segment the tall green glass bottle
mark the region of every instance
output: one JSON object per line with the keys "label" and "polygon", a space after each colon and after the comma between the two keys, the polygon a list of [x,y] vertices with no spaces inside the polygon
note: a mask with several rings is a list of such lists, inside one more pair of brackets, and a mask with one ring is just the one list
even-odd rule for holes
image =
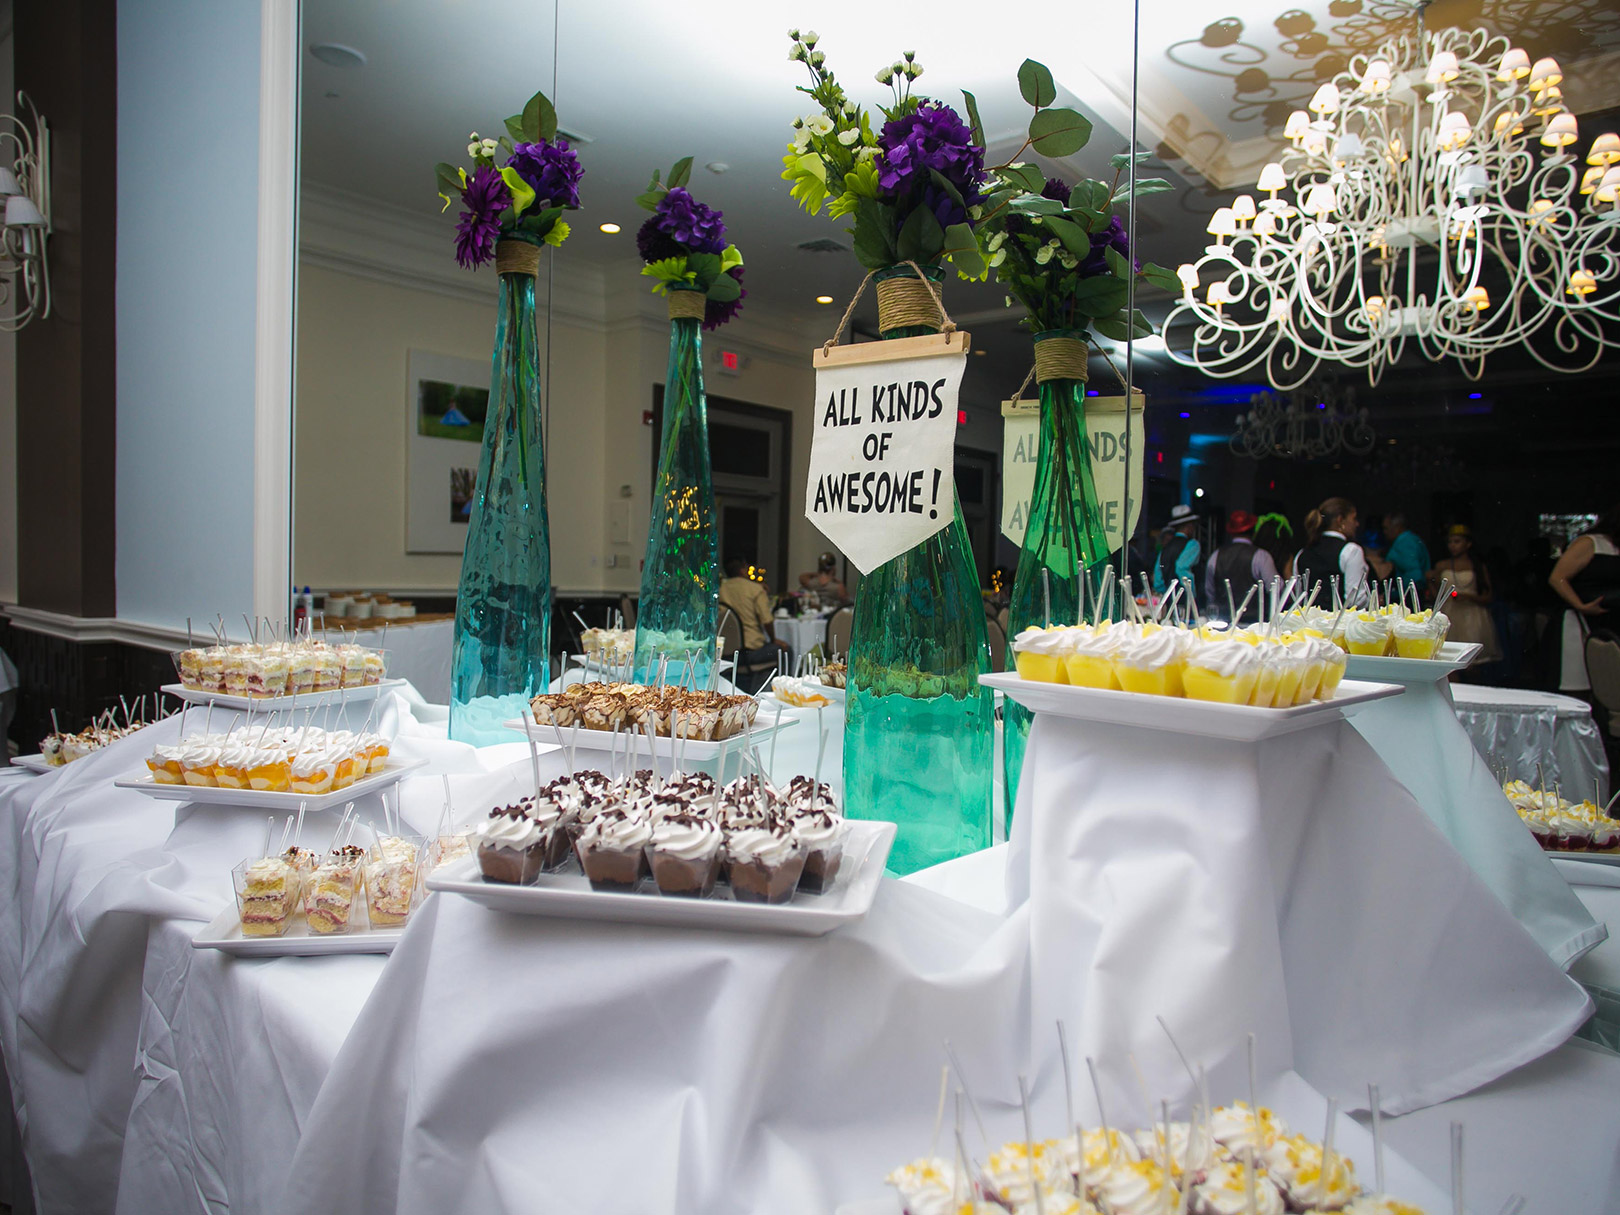
{"label": "tall green glass bottle", "polygon": [[[850,650],[843,765],[846,811],[851,817],[895,821],[899,828],[888,862],[890,870],[901,875],[987,847],[991,841],[994,694],[978,682],[989,667],[985,611],[959,500],[952,525],[864,576],[857,590]],[[887,292],[915,292],[920,285],[910,267],[893,267],[877,274],[882,337],[889,339],[939,331],[932,325],[884,326]],[[936,282],[942,276],[936,267],[923,267]]]}
{"label": "tall green glass bottle", "polygon": [[510,238],[496,245],[499,297],[492,375],[477,477],[458,588],[453,643],[449,737],[476,745],[510,742],[514,736],[500,724],[525,713],[529,698],[549,687],[549,643],[552,608],[547,501],[535,316],[535,283],[540,257],[539,246]]}
{"label": "tall green glass bottle", "polygon": [[668,681],[685,680],[701,688],[708,681],[715,660],[720,576],[716,509],[714,501],[703,376],[700,325],[706,305],[705,295],[698,290],[675,288],[669,292],[671,331],[658,464],[638,606],[634,667],[638,681],[649,682],[659,675],[661,663]]}
{"label": "tall green glass bottle", "polygon": [[[1035,335],[1040,409],[1039,442],[1035,480],[1009,610],[1009,640],[1024,629],[1036,625],[1077,623],[1080,618],[1080,573],[1100,570],[1110,553],[1093,480],[1084,415],[1085,379],[1056,373],[1085,369],[1085,339],[1082,333],[1056,329]],[[1031,716],[1030,711],[1007,697],[1003,704],[1006,811],[1010,830]],[[1097,607],[1087,593],[1087,620],[1097,619]],[[1015,669],[1014,653],[1008,644],[1007,669]],[[1089,585],[1097,588],[1100,579],[1092,576]]]}

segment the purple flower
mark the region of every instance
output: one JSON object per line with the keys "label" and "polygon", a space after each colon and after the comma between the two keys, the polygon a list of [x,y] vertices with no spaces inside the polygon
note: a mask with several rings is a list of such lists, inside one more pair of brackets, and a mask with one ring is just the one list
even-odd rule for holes
{"label": "purple flower", "polygon": [[[733,319],[740,309],[742,300],[748,293],[743,289],[736,300],[721,302],[710,300],[706,302],[706,312],[701,327],[706,330],[713,330]],[[743,278],[743,266],[734,266],[726,272],[741,285]]]}
{"label": "purple flower", "polygon": [[1045,182],[1041,192],[1041,197],[1059,202],[1067,206],[1071,188],[1061,179],[1054,177],[1048,177]]}
{"label": "purple flower", "polygon": [[[1112,247],[1124,257],[1130,259],[1130,242],[1120,217],[1113,216],[1107,228],[1101,232],[1090,234],[1090,251],[1079,267],[1079,274],[1083,279],[1108,272],[1106,249]],[[1140,270],[1140,265],[1132,261],[1133,269]]]}
{"label": "purple flower", "polygon": [[499,214],[511,205],[511,194],[496,168],[486,166],[475,169],[462,192],[462,201],[468,209],[460,213],[457,225],[456,255],[458,263],[464,268],[474,269],[492,259],[500,228]]}
{"label": "purple flower", "polygon": [[550,207],[579,208],[578,184],[583,175],[583,169],[567,141],[559,139],[555,142],[517,143],[507,163],[534,190],[536,198],[534,206],[536,210]]}
{"label": "purple flower", "polygon": [[881,200],[907,212],[917,205],[928,206],[944,226],[967,221],[966,211],[931,176],[930,169],[938,172],[958,191],[967,207],[979,201],[983,166],[983,149],[973,143],[971,132],[952,108],[936,102],[925,102],[913,113],[884,123],[879,140],[878,180]]}
{"label": "purple flower", "polygon": [[699,202],[683,187],[675,187],[667,191],[659,201],[652,222],[661,234],[682,246],[684,252],[720,254],[726,247],[723,213]]}
{"label": "purple flower", "polygon": [[645,221],[638,230],[636,239],[638,251],[643,261],[649,264],[654,262],[685,255],[686,249],[663,232],[659,225],[659,217],[655,215]]}

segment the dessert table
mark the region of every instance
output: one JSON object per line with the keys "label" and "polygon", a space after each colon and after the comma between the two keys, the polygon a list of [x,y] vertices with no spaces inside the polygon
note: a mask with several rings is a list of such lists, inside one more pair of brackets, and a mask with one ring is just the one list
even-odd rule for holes
{"label": "dessert table", "polygon": [[[947,1036],[995,1139],[1018,1136],[1016,1072],[1034,1077],[1036,1115],[1052,1124],[1062,1108],[1052,1031],[1033,1020],[1032,958],[1055,942],[1035,931],[1031,899],[1008,909],[1009,848],[993,849],[883,887],[867,920],[822,939],[797,939],[546,921],[494,913],[452,895],[434,895],[418,912],[393,956],[247,960],[191,949],[190,937],[229,897],[228,866],[258,846],[263,820],[215,807],[159,803],[110,785],[178,725],[169,721],[54,773],[0,783],[0,916],[0,1039],[42,1210],[58,1211],[530,1211],[541,1192],[555,1209],[825,1212],[844,1202],[883,1198],[882,1173],[924,1150]],[[1522,1143],[1524,1109],[1553,1110],[1567,1097],[1587,1114],[1558,1141],[1558,1168],[1485,1172],[1471,1189],[1481,1213],[1498,1209],[1509,1181],[1541,1211],[1594,1210],[1590,1195],[1614,1193],[1613,1093],[1620,1088],[1620,1062],[1559,1042],[1572,988],[1407,801],[1361,825],[1324,802],[1301,838],[1280,829],[1250,837],[1233,855],[1271,853],[1295,882],[1277,893],[1282,924],[1323,913],[1322,851],[1362,841],[1349,867],[1369,866],[1374,939],[1387,944],[1392,918],[1415,943],[1381,966],[1321,941],[1323,988],[1291,1025],[1262,1033],[1263,1093],[1305,1125],[1321,1114],[1324,1046],[1296,1023],[1359,976],[1398,975],[1420,955],[1440,972],[1390,1011],[1428,1056],[1383,1084],[1413,1100],[1491,1078],[1518,1058],[1544,1057],[1475,1093],[1385,1124],[1412,1124],[1414,1174],[1391,1151],[1391,1172],[1438,1215],[1446,1163],[1421,1150],[1452,1110],[1470,1109],[1471,1159]],[[437,822],[447,771],[458,807],[484,806],[532,780],[525,743],[476,751],[443,739],[444,710],[392,693],[379,717],[399,756],[429,760],[426,772],[403,783],[402,815],[419,831]],[[1091,967],[1102,976],[1134,965],[1146,983],[1166,963],[1202,952],[1162,925]],[[1318,741],[1302,770],[1364,776],[1370,757],[1351,731]],[[1372,847],[1429,832],[1392,866]],[[1186,1027],[1188,1048],[1218,1068],[1220,1055]],[[1429,895],[1401,894],[1415,869],[1428,870]],[[1152,1082],[1171,1094],[1158,1056],[1142,1056]],[[1444,913],[1416,933],[1411,909]],[[561,755],[547,751],[542,776],[561,772]],[[375,797],[356,808],[370,822],[382,813]],[[1351,1123],[1339,1141],[1366,1156]],[[1465,954],[1473,973],[1447,991]],[[312,844],[333,820],[311,816]],[[1451,1067],[1459,1051],[1473,1055],[1473,1070]],[[1382,1048],[1351,1043],[1354,1059]]]}
{"label": "dessert table", "polygon": [[1457,684],[1451,689],[1457,715],[1477,749],[1494,769],[1507,768],[1509,777],[1534,781],[1537,763],[1541,763],[1548,787],[1559,783],[1566,797],[1576,800],[1592,796],[1595,780],[1605,802],[1611,794],[1609,767],[1601,735],[1587,703],[1572,696],[1538,690]]}

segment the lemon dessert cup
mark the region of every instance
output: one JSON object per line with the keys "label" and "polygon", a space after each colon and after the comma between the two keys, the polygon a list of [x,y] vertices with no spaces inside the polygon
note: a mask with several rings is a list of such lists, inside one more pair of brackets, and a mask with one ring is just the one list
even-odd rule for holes
{"label": "lemon dessert cup", "polygon": [[1015,637],[1013,645],[1016,669],[1022,679],[1033,681],[1065,684],[1069,682],[1065,668],[1063,651],[1073,626],[1033,626],[1022,631]]}
{"label": "lemon dessert cup", "polygon": [[1255,690],[1262,659],[1254,647],[1238,642],[1215,642],[1203,645],[1189,655],[1183,677],[1185,695],[1192,699],[1238,704],[1248,703]]}

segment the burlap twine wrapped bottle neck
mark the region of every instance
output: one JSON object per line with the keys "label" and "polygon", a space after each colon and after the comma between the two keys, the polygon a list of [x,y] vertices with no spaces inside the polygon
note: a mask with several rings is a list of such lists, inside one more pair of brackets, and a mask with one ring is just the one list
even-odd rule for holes
{"label": "burlap twine wrapped bottle neck", "polygon": [[496,244],[496,269],[499,274],[518,273],[537,276],[540,262],[541,250],[540,246],[521,240],[502,240]]}
{"label": "burlap twine wrapped bottle neck", "polygon": [[[938,290],[932,282],[924,277],[921,267],[914,260],[899,264],[911,267],[915,278],[889,278],[878,281],[876,285],[879,309],[879,332],[885,333],[901,327],[924,326],[937,326],[940,333],[947,335],[955,333],[957,328],[945,310]],[[830,352],[840,340],[851,319],[868,283],[872,281],[877,272],[871,270],[862,281],[833,334],[823,345],[823,350]]]}
{"label": "burlap twine wrapped bottle neck", "polygon": [[706,314],[707,299],[705,293],[694,289],[671,289],[667,296],[669,319],[693,319],[702,321]]}
{"label": "burlap twine wrapped bottle neck", "polygon": [[1035,377],[1038,384],[1061,379],[1088,380],[1087,346],[1083,340],[1064,337],[1052,337],[1034,343]]}

